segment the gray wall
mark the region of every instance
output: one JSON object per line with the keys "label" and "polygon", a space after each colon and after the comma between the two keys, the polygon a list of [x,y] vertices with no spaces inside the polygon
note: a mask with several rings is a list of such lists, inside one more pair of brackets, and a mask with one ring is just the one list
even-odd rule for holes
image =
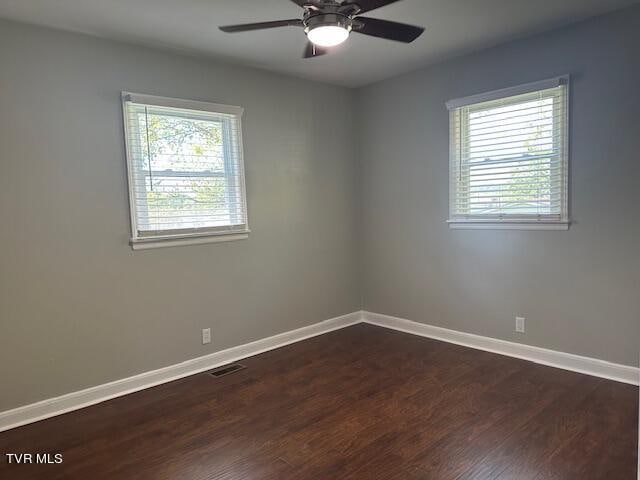
{"label": "gray wall", "polygon": [[[640,231],[638,208],[640,204],[640,49],[640,7],[598,18],[558,31],[477,53],[365,88],[359,92],[357,102],[362,183],[364,309],[394,315],[439,326],[585,355],[630,365],[638,365],[638,344],[640,337]],[[448,117],[444,101],[568,73],[573,76],[571,106],[571,199],[574,224],[569,232],[449,230],[445,221],[448,215]],[[514,333],[514,316],[527,316],[527,334]]]}
{"label": "gray wall", "polygon": [[[76,35],[0,21],[0,386],[0,411],[171,364],[363,308],[459,330],[635,365],[640,335],[640,227],[638,219],[640,165],[639,80],[640,8],[636,8],[458,59],[356,91],[327,86],[253,70]],[[134,252],[128,247],[129,224],[119,92],[123,90],[245,106],[244,131],[249,217],[253,233],[245,241]],[[453,231],[448,229],[448,118],[445,100],[567,73],[572,74],[572,229],[567,232],[497,231]],[[527,316],[527,335],[513,334],[515,315]],[[200,345],[200,329],[212,327],[213,344]]]}
{"label": "gray wall", "polygon": [[[0,385],[0,411],[163,366],[358,310],[360,299],[355,259],[357,254],[355,232],[356,179],[352,124],[352,91],[257,71],[75,35],[0,21]],[[248,241],[133,252],[128,245],[129,225],[120,96],[122,90],[244,106],[243,118],[249,219],[252,231]],[[203,327],[212,327],[213,343],[202,347],[199,336]]]}

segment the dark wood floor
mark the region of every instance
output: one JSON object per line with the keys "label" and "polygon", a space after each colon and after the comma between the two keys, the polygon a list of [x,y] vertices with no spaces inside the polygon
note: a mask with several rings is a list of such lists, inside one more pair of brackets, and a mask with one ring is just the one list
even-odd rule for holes
{"label": "dark wood floor", "polygon": [[48,452],[64,454],[62,465],[8,466],[5,455],[0,462],[0,479],[56,479],[289,480],[370,479],[631,480],[636,480],[638,407],[638,388],[630,386],[365,325],[358,325],[244,360],[247,369],[218,379],[201,374],[0,434],[0,453]]}

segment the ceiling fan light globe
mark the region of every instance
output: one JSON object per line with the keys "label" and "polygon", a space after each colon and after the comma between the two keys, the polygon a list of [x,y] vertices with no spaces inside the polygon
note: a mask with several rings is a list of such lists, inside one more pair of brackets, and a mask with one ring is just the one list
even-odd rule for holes
{"label": "ceiling fan light globe", "polygon": [[335,25],[321,25],[311,29],[307,33],[308,39],[314,44],[323,47],[331,47],[339,45],[348,39],[349,35],[349,29]]}

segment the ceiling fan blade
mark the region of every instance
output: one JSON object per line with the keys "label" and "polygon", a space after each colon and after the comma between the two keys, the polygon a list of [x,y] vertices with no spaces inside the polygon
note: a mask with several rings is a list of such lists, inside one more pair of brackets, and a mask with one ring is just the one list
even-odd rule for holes
{"label": "ceiling fan blade", "polygon": [[299,19],[287,19],[289,20],[284,20],[264,22],[245,24],[221,26],[218,28],[222,31],[228,33],[232,33],[249,31],[266,29],[290,26],[297,26],[302,27],[304,23]]}
{"label": "ceiling fan blade", "polygon": [[424,28],[406,24],[384,20],[365,17],[358,17],[355,19],[353,31],[359,33],[367,35],[406,43],[410,43],[420,36],[424,32]]}
{"label": "ceiling fan blade", "polygon": [[315,45],[309,41],[306,46],[303,54],[303,58],[312,58],[323,55],[328,53],[328,49]]}
{"label": "ceiling fan blade", "polygon": [[353,0],[343,3],[343,5],[354,4],[358,5],[359,9],[359,13],[365,13],[399,1],[400,0]]}

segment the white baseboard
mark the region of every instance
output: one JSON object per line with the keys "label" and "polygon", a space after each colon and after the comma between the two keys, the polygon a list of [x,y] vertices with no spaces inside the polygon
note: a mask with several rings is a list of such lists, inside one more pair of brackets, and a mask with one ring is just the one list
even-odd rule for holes
{"label": "white baseboard", "polygon": [[163,368],[147,372],[112,382],[85,389],[10,410],[0,413],[0,432],[96,404],[111,399],[205,371],[229,363],[335,330],[362,322],[362,312],[355,312],[305,327],[186,361]]}
{"label": "white baseboard", "polygon": [[613,363],[601,360],[512,342],[456,331],[386,315],[367,312],[362,312],[364,322],[375,325],[463,346],[526,360],[545,365],[625,383],[636,385],[640,384],[640,368]]}
{"label": "white baseboard", "polygon": [[360,311],[331,319],[298,329],[169,366],[105,384],[70,393],[0,413],[0,432],[96,404],[104,401],[209,370],[219,366],[362,322],[425,337],[508,356],[527,360],[545,365],[635,385],[639,384],[640,368],[616,364],[600,360],[487,337],[446,329],[386,315]]}

